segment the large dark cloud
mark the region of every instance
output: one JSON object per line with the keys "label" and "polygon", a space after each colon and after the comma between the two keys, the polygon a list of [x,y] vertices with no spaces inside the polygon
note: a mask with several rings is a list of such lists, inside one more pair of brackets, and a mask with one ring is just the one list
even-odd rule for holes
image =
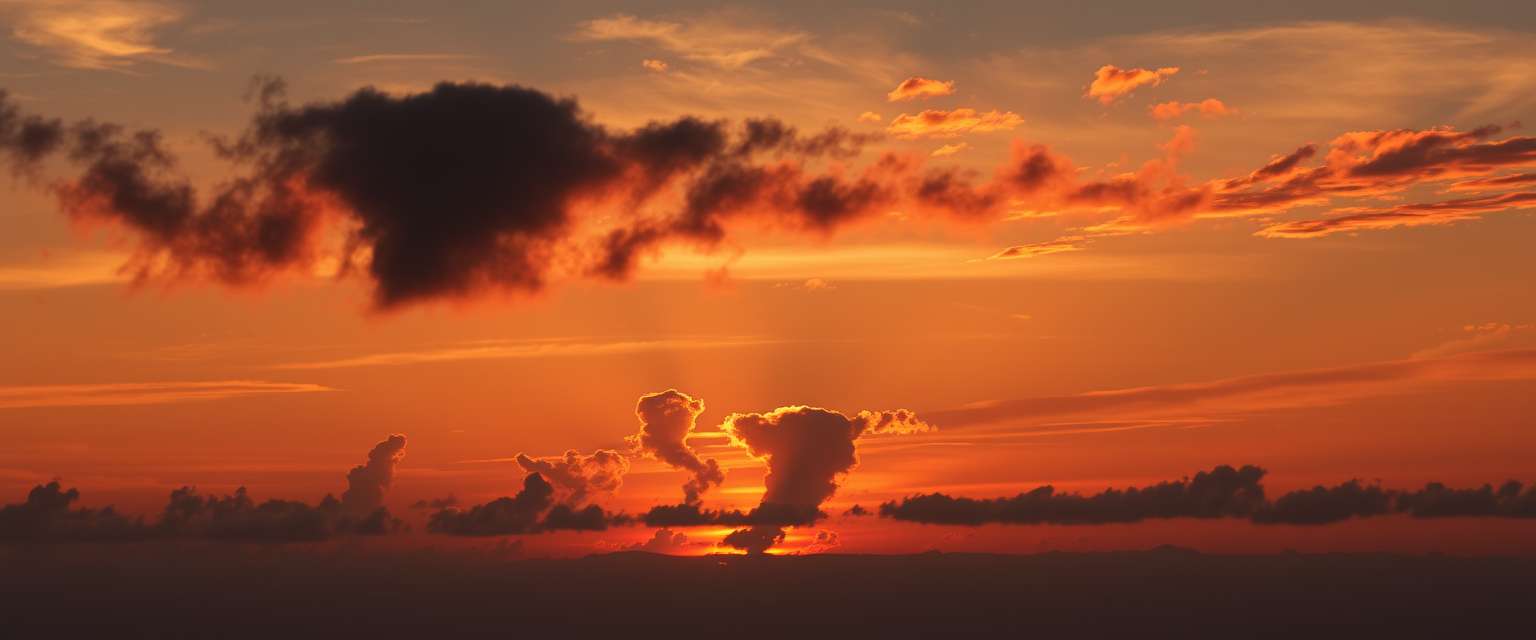
{"label": "large dark cloud", "polygon": [[912,433],[932,429],[909,411],[862,412],[852,417],[826,409],[799,406],[781,408],[765,413],[730,414],[721,427],[733,440],[745,446],[751,455],[766,460],[765,492],[759,505],[747,518],[753,527],[733,532],[725,540],[725,544],[760,554],[784,538],[783,526],[810,523],[821,517],[820,505],[836,492],[839,477],[857,465],[854,440],[867,433]]}
{"label": "large dark cloud", "polygon": [[873,175],[846,177],[839,171],[812,171],[806,162],[853,157],[870,137],[834,128],[809,136],[775,119],[749,120],[738,126],[688,116],[620,132],[596,124],[573,100],[514,85],[443,83],[426,92],[394,96],[367,87],[339,100],[290,106],[279,80],[258,85],[259,109],[242,136],[217,140],[218,151],[241,170],[204,195],[182,176],[158,133],[87,121],[73,125],[22,114],[0,95],[0,149],[18,169],[27,170],[60,149],[83,171],[56,187],[64,210],[76,217],[114,221],[137,233],[139,275],[208,275],[230,283],[246,283],[278,272],[309,267],[321,256],[322,230],[335,228],[345,235],[344,264],[366,270],[379,307],[498,291],[539,291],[556,274],[625,278],[643,256],[672,239],[713,246],[724,238],[728,220],[758,215],[789,229],[824,231],[867,214],[889,198],[888,187]]}
{"label": "large dark cloud", "polygon": [[686,442],[696,426],[697,417],[705,410],[703,401],[676,390],[670,389],[663,392],[644,395],[638,400],[635,412],[640,424],[640,432],[625,439],[635,450],[681,470],[688,471],[692,476],[683,486],[685,505],[696,505],[707,490],[724,482],[724,474],[716,460],[701,458]]}

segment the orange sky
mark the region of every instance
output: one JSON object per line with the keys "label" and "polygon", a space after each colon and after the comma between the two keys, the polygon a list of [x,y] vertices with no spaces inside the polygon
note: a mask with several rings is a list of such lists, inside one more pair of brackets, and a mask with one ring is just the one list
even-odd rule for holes
{"label": "orange sky", "polygon": [[[1125,525],[944,527],[840,516],[845,509],[934,491],[986,499],[1049,484],[1083,493],[1181,478],[1221,464],[1264,466],[1268,494],[1358,478],[1398,489],[1536,479],[1536,268],[1530,247],[1536,142],[1518,123],[1536,121],[1536,13],[1485,21],[1435,10],[1390,19],[1342,8],[1209,19],[913,7],[624,9],[585,2],[532,16],[517,7],[445,10],[403,3],[391,11],[215,7],[158,2],[1,2],[0,86],[17,113],[155,129],[201,198],[250,169],[217,157],[207,135],[239,136],[260,106],[241,99],[253,75],[284,78],[288,105],[332,104],[369,85],[393,99],[429,91],[437,81],[514,84],[574,100],[621,154],[636,127],[693,116],[712,121],[771,117],[807,136],[840,127],[857,153],[821,155],[786,146],[753,162],[797,174],[779,187],[803,197],[822,176],[883,194],[835,216],[767,189],[731,213],[716,240],[671,228],[620,278],[589,277],[588,250],[602,234],[685,207],[693,174],[673,175],[653,194],[639,192],[647,160],[621,159],[623,177],[574,188],[539,291],[497,280],[524,249],[499,247],[470,283],[383,302],[392,282],[365,267],[389,247],[370,244],[339,277],[346,237],[373,218],[310,167],[297,174],[317,222],[304,260],[253,264],[256,276],[233,284],[210,265],[232,253],[155,240],[124,213],[95,201],[68,215],[57,196],[81,185],[82,166],[57,153],[28,168],[11,155],[0,208],[0,504],[56,477],[82,491],[81,504],[155,514],[175,487],[309,500],[346,489],[346,472],[389,433],[410,438],[384,503],[420,531],[428,514],[408,505],[452,494],[468,506],[516,493],[525,475],[512,458],[627,448],[640,396],[675,388],[705,402],[696,430],[714,433],[727,415],[803,405],[843,412],[914,410],[935,432],[858,437],[858,464],[823,505],[830,519],[791,531],[783,549],[814,547],[817,531],[836,532],[841,551],[1115,549],[1171,542],[1216,550],[1365,549],[1531,552],[1531,522],[1368,520],[1312,529],[1184,520]],[[689,440],[726,470],[705,506],[751,509],[764,495],[764,463],[719,434]],[[591,500],[632,514],[677,501],[686,473],[636,454],[620,488]],[[648,540],[654,531],[640,526],[593,534],[527,535],[529,547],[578,554]],[[728,528],[690,530],[691,541],[714,543]],[[413,214],[454,218],[452,207],[409,211]],[[948,175],[945,199],[923,189]]]}

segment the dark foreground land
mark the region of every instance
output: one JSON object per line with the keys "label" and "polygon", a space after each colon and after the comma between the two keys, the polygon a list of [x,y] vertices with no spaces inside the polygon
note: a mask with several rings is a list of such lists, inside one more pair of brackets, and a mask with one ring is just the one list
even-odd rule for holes
{"label": "dark foreground land", "polygon": [[1026,556],[933,553],[907,556],[679,557],[623,553],[568,560],[520,560],[481,550],[181,546],[127,545],[0,547],[0,638],[142,637],[437,638],[465,635],[593,637],[606,634],[670,632],[683,637],[932,637],[986,635],[1053,637],[1151,636],[1298,637],[1530,637],[1536,622],[1536,560],[1355,554],[1238,556],[1207,555],[1176,549],[1112,553],[1056,553]]}

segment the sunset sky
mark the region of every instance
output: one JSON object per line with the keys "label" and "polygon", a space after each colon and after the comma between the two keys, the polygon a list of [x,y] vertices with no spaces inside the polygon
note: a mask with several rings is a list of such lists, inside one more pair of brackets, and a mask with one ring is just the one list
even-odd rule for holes
{"label": "sunset sky", "polygon": [[[0,505],[54,479],[81,492],[77,505],[157,518],[173,489],[311,501],[349,489],[347,473],[393,433],[408,438],[381,503],[411,527],[406,544],[426,538],[432,510],[411,505],[452,495],[464,510],[523,490],[528,458],[614,451],[620,475],[580,496],[556,482],[557,500],[635,515],[685,500],[681,486],[695,477],[704,509],[805,506],[826,516],[789,530],[777,549],[863,552],[1141,548],[1169,542],[1214,550],[1389,550],[1536,553],[1536,519],[1372,517],[1313,527],[1185,517],[1112,524],[947,526],[844,513],[924,493],[994,499],[1052,484],[1058,493],[1153,485],[1226,465],[1263,467],[1266,496],[1354,479],[1394,490],[1536,481],[1536,24],[1536,3],[1393,2],[1391,15],[1341,2],[1248,3],[1177,1],[1092,9],[1074,3],[776,2],[750,7],[688,2],[497,4],[0,0],[0,434]],[[646,395],[702,404],[679,463],[640,443]],[[651,541],[656,528],[639,525],[521,536],[530,549],[572,556]],[[835,421],[857,465],[807,459],[836,448],[786,431],[802,417],[810,439]],[[687,535],[670,552],[718,550],[737,524],[669,528]],[[794,482],[820,471],[836,485],[830,498]],[[717,460],[723,483],[687,466]]]}

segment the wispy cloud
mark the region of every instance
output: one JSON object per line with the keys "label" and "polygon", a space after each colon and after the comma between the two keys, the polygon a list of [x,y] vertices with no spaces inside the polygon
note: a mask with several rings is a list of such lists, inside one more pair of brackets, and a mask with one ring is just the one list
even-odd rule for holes
{"label": "wispy cloud", "polygon": [[188,67],[205,66],[190,58],[179,55],[156,39],[156,33],[164,27],[181,22],[185,16],[181,9],[169,4],[145,0],[131,2],[110,0],[52,1],[28,1],[0,3],[0,10],[11,16],[13,24],[12,35],[17,40],[49,51],[58,65],[74,68],[98,70],[120,70],[144,61]]}
{"label": "wispy cloud", "polygon": [[270,368],[289,370],[308,370],[403,365],[460,361],[613,355],[657,351],[734,348],[776,344],[781,341],[749,337],[727,337],[723,338],[677,338],[673,339],[589,341],[569,339],[514,341],[500,341],[406,351],[377,353],[327,360],[277,364]]}
{"label": "wispy cloud", "polygon": [[225,399],[245,396],[320,392],[334,390],[323,385],[243,380],[222,381],[40,385],[0,386],[0,409],[55,407],[151,405],[192,401]]}
{"label": "wispy cloud", "polygon": [[402,63],[425,62],[459,61],[476,59],[478,56],[468,54],[448,53],[383,53],[352,56],[333,60],[334,64],[351,65],[381,63]]}
{"label": "wispy cloud", "polygon": [[783,30],[767,26],[749,25],[726,20],[701,18],[687,21],[645,19],[624,13],[582,22],[569,37],[576,41],[626,41],[650,44],[684,59],[727,69],[737,69],[758,61],[780,56],[807,42],[810,36],[804,32]]}
{"label": "wispy cloud", "polygon": [[1457,382],[1536,379],[1536,348],[1472,353],[1446,357],[1412,359],[1229,378],[1207,382],[1163,385],[1096,391],[1069,395],[1028,398],[946,410],[922,412],[927,419],[944,428],[989,424],[1019,424],[1072,415],[1092,415],[1101,419],[1140,419],[1197,411],[1205,415],[1236,414],[1279,409],[1330,405],[1354,399],[1420,390],[1434,384]]}

